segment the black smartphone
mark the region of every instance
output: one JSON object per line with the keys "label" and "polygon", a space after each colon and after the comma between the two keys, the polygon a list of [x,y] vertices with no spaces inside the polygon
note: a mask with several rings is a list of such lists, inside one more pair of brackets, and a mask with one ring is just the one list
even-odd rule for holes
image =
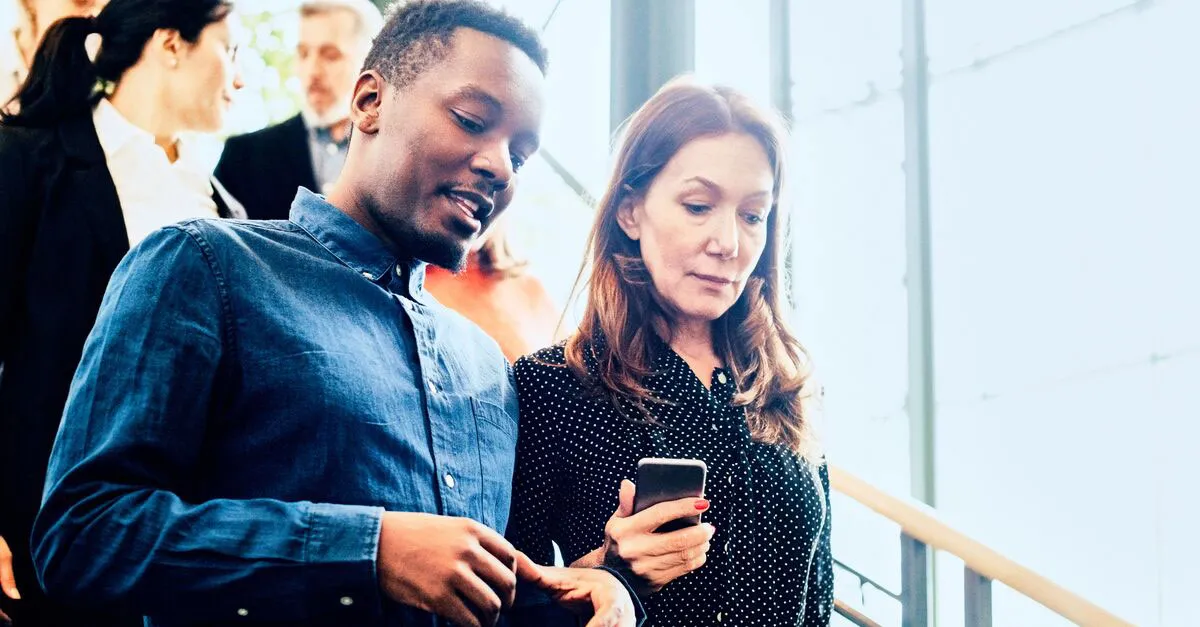
{"label": "black smartphone", "polygon": [[[656,504],[688,497],[702,497],[704,493],[707,467],[704,461],[693,459],[644,458],[639,461],[634,502],[634,514]],[[667,532],[700,524],[700,512],[696,515],[671,521],[659,527],[655,532]]]}

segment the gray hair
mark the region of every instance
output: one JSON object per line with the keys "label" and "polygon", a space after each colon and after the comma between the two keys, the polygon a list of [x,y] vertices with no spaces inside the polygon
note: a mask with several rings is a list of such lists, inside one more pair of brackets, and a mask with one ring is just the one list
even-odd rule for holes
{"label": "gray hair", "polygon": [[369,0],[304,0],[299,8],[301,18],[342,10],[350,12],[356,18],[356,31],[359,37],[369,44],[382,28],[384,19],[379,9]]}

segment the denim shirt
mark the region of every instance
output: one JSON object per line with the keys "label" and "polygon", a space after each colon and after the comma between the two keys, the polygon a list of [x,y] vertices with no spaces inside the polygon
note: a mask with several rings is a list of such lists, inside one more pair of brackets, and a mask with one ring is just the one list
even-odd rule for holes
{"label": "denim shirt", "polygon": [[58,598],[146,615],[148,625],[238,625],[262,620],[294,625],[437,625],[435,617],[384,599],[376,578],[376,557],[383,510],[469,517],[502,532],[508,520],[517,428],[517,399],[510,368],[495,343],[473,324],[440,305],[423,291],[424,265],[400,261],[363,227],[316,195],[300,190],[287,222],[192,220],[155,232],[128,255],[116,269],[75,377],[49,468],[44,504],[32,534],[36,565],[48,593]]}

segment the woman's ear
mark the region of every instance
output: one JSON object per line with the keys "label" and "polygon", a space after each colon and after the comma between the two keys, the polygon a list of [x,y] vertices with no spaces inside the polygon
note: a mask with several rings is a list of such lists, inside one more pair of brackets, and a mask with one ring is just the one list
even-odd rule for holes
{"label": "woman's ear", "polygon": [[642,201],[635,195],[631,193],[625,195],[617,210],[616,217],[617,222],[622,231],[632,240],[637,241],[640,239],[640,215],[642,207]]}
{"label": "woman's ear", "polygon": [[351,117],[355,130],[368,135],[378,133],[380,124],[381,102],[384,96],[384,82],[376,70],[369,70],[361,74],[357,79],[353,93],[351,111]]}
{"label": "woman's ear", "polygon": [[159,59],[164,66],[172,69],[177,68],[183,55],[187,52],[187,43],[177,30],[163,28],[155,31],[146,45],[145,52],[149,57]]}

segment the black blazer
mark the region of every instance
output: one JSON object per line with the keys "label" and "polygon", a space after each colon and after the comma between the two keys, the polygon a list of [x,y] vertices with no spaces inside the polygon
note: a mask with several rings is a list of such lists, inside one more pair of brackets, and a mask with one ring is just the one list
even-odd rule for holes
{"label": "black blazer", "polygon": [[301,116],[297,115],[281,123],[247,134],[229,138],[214,174],[235,198],[241,201],[251,219],[288,219],[291,205],[300,186],[320,193],[313,168],[307,128]]}
{"label": "black blazer", "polygon": [[[42,603],[28,556],[31,524],[39,506],[48,461],[74,373],[112,272],[129,249],[123,211],[89,112],[52,128],[38,129],[0,126],[0,532],[14,552],[17,581],[24,600],[17,606],[0,599],[0,607],[30,610]],[[245,217],[243,208],[214,181],[214,198],[223,217]],[[94,614],[81,624],[97,624]],[[23,620],[13,615],[17,626]]]}

